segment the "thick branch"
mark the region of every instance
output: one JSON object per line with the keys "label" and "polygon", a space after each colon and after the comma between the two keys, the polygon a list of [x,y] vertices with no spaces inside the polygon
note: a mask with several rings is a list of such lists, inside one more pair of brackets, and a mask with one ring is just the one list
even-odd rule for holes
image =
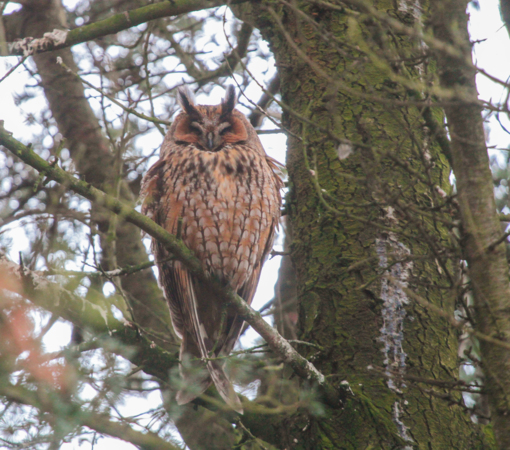
{"label": "thick branch", "polygon": [[501,17],[506,27],[509,34],[510,36],[510,0],[500,0],[500,9]]}
{"label": "thick branch", "polygon": [[78,179],[56,166],[52,166],[41,158],[30,148],[17,141],[5,129],[0,129],[0,143],[25,162],[52,180],[56,181],[93,202],[117,214],[123,219],[137,226],[148,234],[162,243],[173,256],[184,264],[188,270],[217,295],[222,296],[230,303],[232,309],[246,320],[267,342],[273,351],[294,369],[295,373],[302,378],[318,385],[324,396],[324,401],[332,407],[340,407],[343,401],[338,392],[312,364],[298,353],[276,330],[265,322],[260,314],[249,306],[246,302],[230,289],[213,280],[209,279],[203,270],[201,263],[189,249],[179,240],[147,217],[137,212],[122,202]]}
{"label": "thick branch", "polygon": [[[446,114],[451,137],[451,148],[453,168],[455,175],[464,236],[463,247],[475,299],[476,319],[475,330],[504,342],[510,342],[510,321],[509,306],[510,290],[505,246],[500,238],[501,228],[494,198],[492,177],[490,170],[480,105],[462,103],[445,106]],[[453,92],[463,92],[472,97],[476,96],[475,69],[470,61],[471,49],[467,30],[466,3],[461,0],[435,0],[432,4],[433,29],[437,38],[458,49],[460,56],[456,57],[446,52],[436,52],[441,86]],[[481,342],[483,366],[487,380],[486,385],[491,407],[491,416],[497,440],[501,448],[510,448],[510,350],[485,340]]]}
{"label": "thick branch", "polygon": [[[257,109],[253,110],[248,118],[251,124],[255,127],[260,126],[264,117],[263,113],[273,100],[274,95],[279,91],[280,87],[280,79],[277,73],[271,80],[267,88],[267,92],[263,92],[262,96],[257,103]],[[272,96],[268,95],[269,92]]]}
{"label": "thick branch", "polygon": [[[70,47],[77,44],[93,40],[101,37],[119,32],[149,21],[169,16],[178,15],[223,5],[228,2],[220,0],[175,0],[161,2],[111,16],[107,19],[68,31],[58,30],[48,31],[42,38],[36,39],[30,37],[8,44],[9,54],[0,56],[20,55],[27,56],[34,54]],[[242,3],[247,0],[232,0],[232,4]]]}

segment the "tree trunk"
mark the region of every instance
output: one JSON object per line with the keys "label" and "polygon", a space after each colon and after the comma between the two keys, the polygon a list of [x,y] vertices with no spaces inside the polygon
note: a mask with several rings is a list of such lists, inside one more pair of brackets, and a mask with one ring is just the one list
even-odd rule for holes
{"label": "tree trunk", "polygon": [[[510,295],[509,270],[506,254],[506,238],[502,232],[494,197],[492,177],[490,170],[482,118],[482,106],[478,103],[475,79],[476,72],[471,62],[471,49],[467,32],[466,2],[459,0],[441,1],[433,0],[434,16],[433,27],[436,36],[455,50],[456,54],[438,51],[437,56],[441,85],[455,93],[450,104],[445,107],[452,144],[452,162],[459,194],[459,205],[462,218],[464,246],[471,286],[474,295],[476,316],[475,329],[485,337],[480,340],[482,355],[482,366],[486,379],[485,389],[487,393],[491,412],[491,418],[497,441],[501,448],[510,448],[510,350],[493,340],[508,344],[510,340],[510,320],[508,309]],[[443,20],[448,15],[448,21]]]}
{"label": "tree trunk", "polygon": [[[444,205],[449,189],[449,165],[437,142],[442,116],[437,108],[432,111],[419,101],[426,95],[411,87],[411,81],[426,86],[431,69],[426,63],[421,43],[403,34],[389,35],[374,15],[375,7],[358,1],[342,3],[346,8],[323,2],[286,2],[243,5],[234,11],[244,20],[251,21],[270,43],[279,72],[284,113],[283,124],[289,133],[287,161],[290,185],[287,208],[293,231],[292,258],[297,271],[299,308],[299,339],[320,345],[324,350],[314,358],[314,364],[339,385],[347,380],[354,394],[342,410],[326,410],[322,413],[297,412],[290,418],[258,430],[267,441],[292,449],[351,448],[491,448],[492,444],[471,421],[458,392],[446,389],[458,381],[457,332],[450,323],[455,307],[458,256],[450,241],[448,227],[452,225],[451,208]],[[377,2],[377,8],[408,25],[420,20],[410,3]],[[306,357],[317,351],[303,347]],[[306,16],[314,18],[316,26]]]}

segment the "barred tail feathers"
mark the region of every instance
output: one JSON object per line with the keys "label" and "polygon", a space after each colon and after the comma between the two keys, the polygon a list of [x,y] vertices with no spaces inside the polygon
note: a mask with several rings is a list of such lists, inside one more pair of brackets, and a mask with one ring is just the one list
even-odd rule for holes
{"label": "barred tail feathers", "polygon": [[214,361],[208,361],[207,366],[208,370],[213,381],[219,393],[226,403],[235,411],[240,414],[243,414],[243,409],[242,405],[238,396],[234,390],[232,384],[226,375],[222,367],[218,362]]}
{"label": "barred tail feathers", "polygon": [[[239,398],[235,392],[231,383],[224,371],[221,362],[207,360],[214,346],[213,341],[208,337],[206,329],[198,314],[195,287],[193,283],[189,283],[189,308],[188,312],[192,323],[192,327],[195,337],[194,341],[190,335],[186,338],[183,335],[183,341],[181,345],[181,360],[190,354],[193,356],[206,360],[206,366],[209,373],[189,377],[184,369],[183,381],[192,383],[193,389],[182,389],[178,392],[176,397],[178,404],[184,404],[189,402],[204,392],[209,386],[212,380],[221,396],[228,405],[239,414],[243,414],[243,409]],[[203,364],[199,361],[195,361],[200,365]],[[181,377],[183,373],[181,364]]]}
{"label": "barred tail feathers", "polygon": [[179,405],[183,405],[190,402],[207,390],[212,383],[209,373],[205,368],[201,360],[201,354],[193,339],[189,333],[185,332],[183,335],[180,351],[180,359],[181,363],[179,371],[183,386],[176,394],[176,400]]}

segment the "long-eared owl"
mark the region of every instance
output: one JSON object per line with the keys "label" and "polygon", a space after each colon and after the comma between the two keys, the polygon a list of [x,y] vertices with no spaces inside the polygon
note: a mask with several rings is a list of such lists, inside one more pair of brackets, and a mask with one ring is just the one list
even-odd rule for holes
{"label": "long-eared owl", "polygon": [[[178,90],[178,100],[182,110],[169,129],[161,148],[159,161],[150,168],[142,181],[142,212],[174,235],[179,228],[182,240],[195,254],[202,263],[205,271],[238,293],[249,305],[252,301],[259,279],[262,266],[272,246],[280,215],[282,185],[276,162],[266,154],[254,129],[244,115],[235,109],[237,100],[234,88],[230,85],[220,105],[210,106],[196,105],[187,89]],[[242,413],[241,403],[224,371],[221,357],[229,355],[239,337],[244,320],[225,308],[225,300],[211,293],[178,261],[172,261],[166,249],[153,238],[152,247],[159,270],[159,281],[169,305],[174,330],[182,339],[180,351],[180,371],[185,387],[177,392],[176,399],[179,404],[188,403],[205,391],[213,381],[221,396],[235,410]]]}

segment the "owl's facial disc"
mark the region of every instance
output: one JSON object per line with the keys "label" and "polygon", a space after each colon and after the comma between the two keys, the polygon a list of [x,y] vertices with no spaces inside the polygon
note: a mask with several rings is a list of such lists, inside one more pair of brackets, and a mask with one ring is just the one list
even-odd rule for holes
{"label": "owl's facial disc", "polygon": [[198,134],[198,142],[206,151],[219,151],[225,143],[224,134],[232,128],[231,122],[225,122],[218,124],[206,124],[194,121],[190,123],[190,127]]}

